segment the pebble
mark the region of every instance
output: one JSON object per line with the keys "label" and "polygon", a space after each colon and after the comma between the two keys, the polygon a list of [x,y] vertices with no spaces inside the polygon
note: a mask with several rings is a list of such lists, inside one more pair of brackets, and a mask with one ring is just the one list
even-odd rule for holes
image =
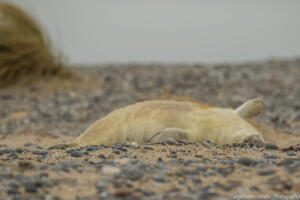
{"label": "pebble", "polygon": [[10,149],[3,149],[1,150],[0,151],[0,155],[7,154],[15,152],[14,151]]}
{"label": "pebble", "polygon": [[93,146],[86,146],[85,149],[87,151],[96,151],[100,149],[100,146],[96,146],[92,145]]}
{"label": "pebble", "polygon": [[17,189],[10,188],[7,190],[7,194],[10,196],[19,196],[21,194],[19,190]]}
{"label": "pebble", "polygon": [[266,145],[265,143],[265,149],[276,150],[277,150],[280,148],[276,145],[271,143],[267,143]]}
{"label": "pebble", "polygon": [[48,154],[48,151],[44,150],[36,150],[32,151],[33,154],[38,155],[44,155]]}
{"label": "pebble", "polygon": [[288,150],[287,153],[288,156],[295,156],[297,153],[293,150]]}
{"label": "pebble", "polygon": [[29,147],[33,146],[35,145],[31,142],[28,142],[26,143],[22,146]]}
{"label": "pebble", "polygon": [[143,149],[148,150],[154,150],[152,147],[148,146],[143,146]]}
{"label": "pebble", "polygon": [[255,164],[255,160],[252,159],[247,157],[242,158],[238,159],[237,163],[241,164],[245,166],[253,166]]}
{"label": "pebble", "polygon": [[85,155],[83,152],[77,151],[73,151],[70,155],[70,156],[75,157],[81,157]]}
{"label": "pebble", "polygon": [[276,171],[272,169],[264,169],[259,171],[258,170],[258,175],[262,176],[266,176],[271,175],[276,173]]}
{"label": "pebble", "polygon": [[19,161],[18,163],[18,167],[25,169],[33,169],[34,167],[34,165],[29,161]]}
{"label": "pebble", "polygon": [[139,180],[144,177],[144,170],[140,169],[135,165],[130,165],[132,164],[128,165],[124,167],[123,168],[121,174],[123,175],[121,176],[130,180],[135,181]]}
{"label": "pebble", "polygon": [[99,154],[98,157],[104,159],[108,158],[103,154]]}
{"label": "pebble", "polygon": [[114,149],[113,148],[112,153],[116,154],[120,154],[122,152],[118,151],[120,150]]}
{"label": "pebble", "polygon": [[169,178],[163,175],[154,175],[153,178],[154,181],[162,183],[166,183],[170,181]]}
{"label": "pebble", "polygon": [[271,152],[264,151],[263,154],[266,159],[276,159],[279,157],[277,155],[273,154],[269,153]]}
{"label": "pebble", "polygon": [[98,183],[95,185],[95,186],[97,190],[99,193],[105,191],[108,186],[106,183],[100,183],[102,182]]}

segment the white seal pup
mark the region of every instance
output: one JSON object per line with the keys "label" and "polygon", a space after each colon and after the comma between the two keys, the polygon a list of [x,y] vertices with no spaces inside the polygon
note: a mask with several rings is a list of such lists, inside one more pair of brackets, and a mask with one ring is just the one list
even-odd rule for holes
{"label": "white seal pup", "polygon": [[162,142],[169,138],[177,140],[185,140],[193,142],[199,142],[205,140],[210,140],[218,145],[234,143],[238,142],[263,143],[263,138],[261,134],[253,125],[248,122],[249,119],[259,114],[263,108],[263,101],[260,99],[252,99],[247,101],[235,110],[228,108],[220,108],[208,106],[205,104],[197,102],[170,100],[153,100],[136,103],[114,111],[92,124],[86,131],[73,141],[73,146],[98,145],[102,144],[107,145],[112,145],[117,142],[136,142],[140,144]]}

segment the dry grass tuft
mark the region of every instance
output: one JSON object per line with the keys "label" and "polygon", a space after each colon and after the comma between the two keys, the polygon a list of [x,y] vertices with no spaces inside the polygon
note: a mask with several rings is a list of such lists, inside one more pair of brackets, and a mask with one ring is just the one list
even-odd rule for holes
{"label": "dry grass tuft", "polygon": [[36,21],[27,13],[20,8],[12,4],[3,2],[0,5],[0,87],[5,87],[18,84],[28,84],[34,81],[54,77],[70,78],[74,76],[71,71],[63,66],[60,56],[55,55],[52,50],[50,42],[46,35]]}

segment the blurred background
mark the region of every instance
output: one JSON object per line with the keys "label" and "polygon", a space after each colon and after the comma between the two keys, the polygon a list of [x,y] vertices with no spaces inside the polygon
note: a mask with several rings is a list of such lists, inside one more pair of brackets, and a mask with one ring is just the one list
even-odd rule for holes
{"label": "blurred background", "polygon": [[186,1],[174,0],[153,0],[149,1],[133,0],[91,0],[87,1],[79,0],[53,0],[49,1],[31,0],[9,0],[20,5],[38,19],[41,24],[49,31],[54,46],[65,54],[71,64],[87,64],[133,62],[190,63],[200,62],[204,63],[241,62],[273,58],[294,58],[300,55],[300,1],[296,0],[285,1],[281,0],[250,0],[246,1],[232,0],[223,1],[211,0],[207,1],[191,0]]}

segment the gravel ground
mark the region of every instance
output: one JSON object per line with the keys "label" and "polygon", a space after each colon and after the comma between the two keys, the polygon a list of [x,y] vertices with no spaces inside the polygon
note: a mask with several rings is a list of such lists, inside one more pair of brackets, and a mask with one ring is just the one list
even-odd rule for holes
{"label": "gravel ground", "polygon": [[[213,66],[199,65],[115,65],[75,69],[87,81],[79,83],[74,83],[72,87],[66,87],[61,83],[38,84],[27,88],[14,88],[0,90],[0,199],[115,199],[222,199],[235,198],[243,194],[295,194],[300,192],[300,144],[300,125],[300,60],[273,60],[262,62],[230,65],[226,64]],[[255,120],[264,125],[264,136],[269,144],[264,146],[251,146],[247,144],[237,144],[222,146],[217,146],[209,142],[193,143],[169,141],[163,144],[149,145],[133,145],[122,142],[111,147],[103,146],[89,146],[80,148],[60,149],[47,149],[51,145],[67,141],[78,135],[96,120],[115,109],[135,102],[160,96],[162,91],[167,88],[171,94],[191,96],[196,99],[220,106],[229,107],[236,107],[244,101],[254,97],[262,97],[266,105],[263,114]]]}

